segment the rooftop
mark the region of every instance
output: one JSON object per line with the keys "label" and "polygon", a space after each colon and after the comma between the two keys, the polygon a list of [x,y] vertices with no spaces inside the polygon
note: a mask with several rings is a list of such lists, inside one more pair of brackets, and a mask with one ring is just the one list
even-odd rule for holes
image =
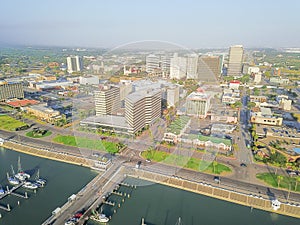
{"label": "rooftop", "polygon": [[168,126],[167,131],[168,132],[170,132],[177,135],[180,134],[181,130],[183,129],[190,119],[188,116],[180,116],[176,119]]}
{"label": "rooftop", "polygon": [[16,100],[7,102],[8,105],[14,107],[23,107],[29,105],[34,105],[39,103],[39,101],[33,100],[23,99],[25,100]]}
{"label": "rooftop", "polygon": [[204,93],[198,92],[192,92],[187,98],[187,100],[208,100],[210,97],[210,95]]}
{"label": "rooftop", "polygon": [[106,126],[122,128],[128,129],[129,127],[128,123],[126,121],[124,116],[106,115],[102,116],[95,116],[89,117],[81,121],[81,123],[87,123],[99,125],[106,125]]}

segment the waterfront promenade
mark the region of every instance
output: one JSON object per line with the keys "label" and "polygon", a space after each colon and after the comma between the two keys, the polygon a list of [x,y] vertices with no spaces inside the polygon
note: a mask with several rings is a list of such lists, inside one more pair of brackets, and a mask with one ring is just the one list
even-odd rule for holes
{"label": "waterfront promenade", "polygon": [[265,195],[260,198],[257,196],[252,195],[235,190],[226,189],[220,186],[202,182],[196,182],[177,177],[173,177],[144,170],[124,167],[123,173],[129,176],[146,180],[177,188],[196,193],[219,199],[231,202],[242,205],[247,206],[251,209],[254,208],[289,216],[293,217],[300,218],[300,207],[283,203],[280,208],[275,212],[271,206],[270,196]]}

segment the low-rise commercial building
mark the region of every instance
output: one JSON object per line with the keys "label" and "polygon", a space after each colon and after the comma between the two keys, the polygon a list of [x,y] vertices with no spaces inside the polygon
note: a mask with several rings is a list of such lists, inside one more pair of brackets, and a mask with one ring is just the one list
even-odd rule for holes
{"label": "low-rise commercial building", "polygon": [[261,107],[259,112],[253,112],[251,113],[251,117],[250,122],[252,123],[270,125],[277,126],[281,126],[283,121],[283,118],[279,116],[274,116],[272,113],[270,108],[265,108]]}
{"label": "low-rise commercial building", "polygon": [[46,106],[48,105],[45,104],[37,104],[39,105],[34,105],[27,107],[26,108],[27,113],[31,114],[40,119],[47,122],[52,123],[62,118],[62,117],[59,111],[54,110]]}

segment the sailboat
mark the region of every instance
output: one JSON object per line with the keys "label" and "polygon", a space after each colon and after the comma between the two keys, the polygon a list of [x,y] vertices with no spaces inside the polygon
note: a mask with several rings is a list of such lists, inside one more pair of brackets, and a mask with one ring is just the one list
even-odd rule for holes
{"label": "sailboat", "polygon": [[30,178],[30,175],[26,173],[22,170],[20,158],[20,157],[19,155],[18,162],[18,173],[14,176],[21,181],[25,181],[25,180]]}
{"label": "sailboat", "polygon": [[9,173],[7,173],[7,178],[9,183],[13,185],[17,185],[21,183],[20,182],[15,176],[15,174],[12,164],[11,166],[12,172],[12,176],[9,176]]}
{"label": "sailboat", "polygon": [[40,179],[39,173],[39,169],[38,169],[35,180],[35,183],[40,186],[44,186],[45,185],[47,181],[45,179],[41,178]]}

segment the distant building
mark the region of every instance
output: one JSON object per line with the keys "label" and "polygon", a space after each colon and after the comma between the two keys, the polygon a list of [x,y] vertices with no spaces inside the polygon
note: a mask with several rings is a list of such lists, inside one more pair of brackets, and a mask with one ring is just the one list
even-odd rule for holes
{"label": "distant building", "polygon": [[250,95],[250,102],[259,102],[260,103],[267,102],[267,97],[265,96],[260,96]]}
{"label": "distant building", "polygon": [[179,93],[180,89],[179,86],[175,85],[174,86],[168,87],[167,88],[166,95],[167,93],[167,101],[168,107],[175,107],[179,101]]}
{"label": "distant building", "polygon": [[158,89],[154,90],[139,91],[130,94],[126,97],[125,102],[125,115],[126,121],[130,128],[130,133],[134,134],[139,131],[143,129],[146,125],[150,125],[155,119],[160,118],[161,114],[161,91]]}
{"label": "distant building", "polygon": [[153,54],[151,54],[146,57],[146,72],[149,73],[154,73],[157,69],[161,68],[160,67],[159,63],[160,61],[159,57]]}
{"label": "distant building", "polygon": [[170,79],[184,79],[186,78],[187,68],[187,58],[183,57],[179,57],[176,53],[171,59],[170,64]]}
{"label": "distant building", "polygon": [[200,56],[198,62],[198,80],[203,81],[216,81],[220,75],[221,69],[221,57],[219,56],[210,56],[202,55],[204,56]]}
{"label": "distant building", "polygon": [[9,82],[4,81],[0,81],[0,101],[3,101],[14,98],[24,98],[24,92],[23,87],[21,83]]}
{"label": "distant building", "polygon": [[197,70],[198,68],[198,55],[196,54],[192,54],[187,57],[187,79],[196,79],[198,78],[198,74]]}
{"label": "distant building", "polygon": [[201,118],[205,118],[210,107],[210,100],[211,96],[207,94],[199,92],[192,92],[186,99],[186,114],[189,115],[196,116]]}
{"label": "distant building", "polygon": [[78,56],[71,56],[67,57],[67,70],[69,73],[78,72],[82,71],[83,69],[83,61],[82,57]]}
{"label": "distant building", "polygon": [[279,106],[280,104],[280,106],[283,110],[287,110],[287,111],[291,110],[292,104],[292,100],[290,100],[282,98],[280,101]]}
{"label": "distant building", "polygon": [[232,80],[234,81],[230,81],[229,84],[229,88],[232,89],[239,89],[241,82],[237,80]]}
{"label": "distant building", "polygon": [[79,83],[82,85],[95,85],[99,84],[99,77],[97,76],[87,75],[89,76],[80,76],[79,79]]}
{"label": "distant building", "polygon": [[257,73],[255,74],[254,75],[254,83],[259,84],[261,82],[262,74],[261,73]]}
{"label": "distant building", "polygon": [[270,83],[277,84],[288,84],[289,83],[289,79],[288,78],[276,77],[271,77],[270,79]]}
{"label": "distant building", "polygon": [[242,72],[243,52],[244,54],[243,46],[241,45],[234,45],[236,46],[231,46],[229,50],[229,59],[227,75],[228,76],[240,77]]}
{"label": "distant building", "polygon": [[260,68],[259,67],[255,67],[251,66],[252,67],[248,67],[248,69],[247,73],[250,74],[258,74],[260,72]]}
{"label": "distant building", "polygon": [[116,114],[118,110],[119,110],[121,105],[120,102],[120,88],[118,87],[108,85],[104,85],[99,87],[99,90],[95,91],[94,93],[94,97],[96,114],[97,116],[104,115],[111,115]]}

